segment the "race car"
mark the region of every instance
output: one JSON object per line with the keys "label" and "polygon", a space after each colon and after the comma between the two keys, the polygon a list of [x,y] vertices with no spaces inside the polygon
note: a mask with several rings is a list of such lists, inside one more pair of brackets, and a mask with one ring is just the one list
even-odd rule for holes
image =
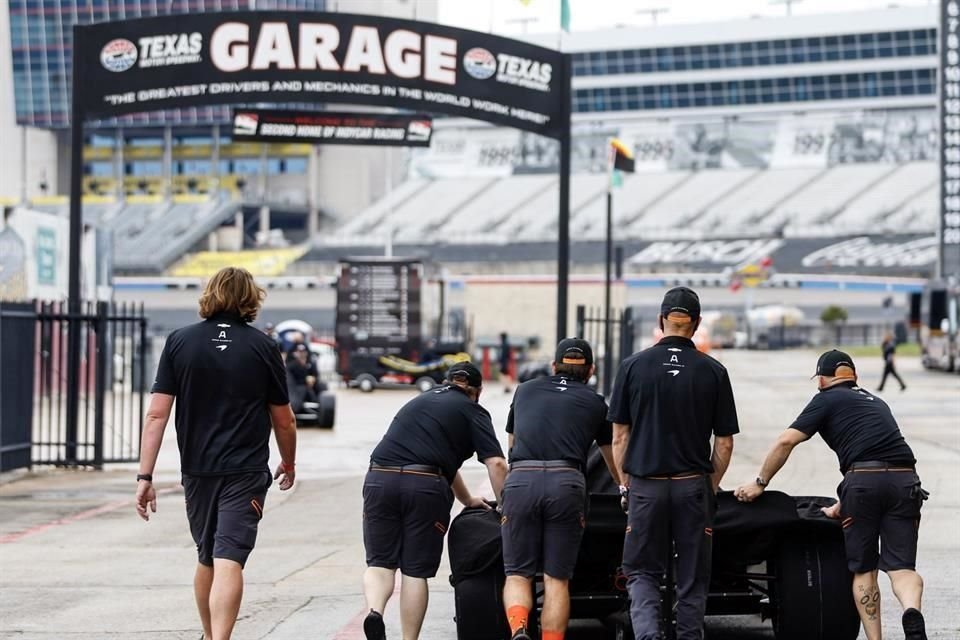
{"label": "race car", "polygon": [[[846,565],[841,527],[837,521],[826,518],[819,509],[835,501],[825,497],[795,497],[768,490],[753,504],[740,504],[730,492],[720,492],[714,534],[712,577],[706,616],[758,615],[771,620],[776,640],[856,640],[860,622],[851,593],[852,577]],[[592,619],[604,621],[610,638],[625,640],[633,638],[629,620],[629,602],[621,562],[626,519],[616,490],[596,447],[588,462],[587,481],[589,500],[584,535],[571,588],[571,620]],[[494,511],[467,508],[450,524],[448,546],[456,606],[456,637],[460,640],[508,640],[510,636],[501,600],[504,578],[498,514]],[[674,638],[672,570],[663,576],[663,627],[669,640]],[[542,602],[542,577],[534,583],[538,602]]]}

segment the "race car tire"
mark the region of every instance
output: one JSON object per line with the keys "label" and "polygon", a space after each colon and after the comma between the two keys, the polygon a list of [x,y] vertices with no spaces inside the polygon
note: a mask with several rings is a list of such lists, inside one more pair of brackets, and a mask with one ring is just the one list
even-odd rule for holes
{"label": "race car tire", "polygon": [[852,574],[848,571],[842,535],[837,527],[811,527],[787,534],[777,547],[775,558],[771,560],[776,578],[772,583],[773,622],[776,640],[855,640],[859,633],[860,622],[852,595]]}
{"label": "race car tire", "polygon": [[318,416],[317,423],[318,427],[324,429],[333,429],[335,422],[336,400],[336,395],[331,392],[323,392],[319,398],[319,407],[317,411]]}
{"label": "race car tire", "polygon": [[360,374],[356,379],[356,385],[362,392],[367,393],[371,392],[377,387],[377,380],[372,374]]}
{"label": "race car tire", "polygon": [[510,636],[509,627],[507,623],[502,600],[503,589],[505,580],[501,568],[497,567],[491,570],[465,578],[454,586],[457,634],[457,640],[507,640]]}
{"label": "race car tire", "polygon": [[432,378],[428,376],[424,376],[417,379],[415,383],[416,388],[422,393],[432,390],[436,385],[436,381]]}

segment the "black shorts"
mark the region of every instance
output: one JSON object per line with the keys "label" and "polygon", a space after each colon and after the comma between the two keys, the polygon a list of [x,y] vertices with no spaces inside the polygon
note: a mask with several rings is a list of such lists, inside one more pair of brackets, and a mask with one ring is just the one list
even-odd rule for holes
{"label": "black shorts", "polygon": [[920,479],[914,471],[848,471],[838,489],[841,505],[841,515],[849,570],[855,573],[866,573],[879,569],[885,571],[915,569],[921,505]]}
{"label": "black shorts", "polygon": [[453,496],[452,488],[446,478],[430,474],[370,470],[367,474],[363,488],[363,534],[367,566],[401,570],[403,575],[418,578],[433,578],[438,571],[442,554],[444,536],[449,525]]}
{"label": "black shorts", "polygon": [[264,471],[220,476],[182,476],[187,514],[192,536],[197,546],[199,563],[212,567],[214,558],[234,560],[243,566],[254,547],[267,491],[273,480],[269,469]]}
{"label": "black shorts", "polygon": [[504,483],[501,533],[503,544],[505,574],[533,578],[540,569],[549,577],[568,581],[573,575],[583,534],[586,499],[585,481],[581,472],[575,469],[558,467],[545,468],[515,467],[510,472]]}

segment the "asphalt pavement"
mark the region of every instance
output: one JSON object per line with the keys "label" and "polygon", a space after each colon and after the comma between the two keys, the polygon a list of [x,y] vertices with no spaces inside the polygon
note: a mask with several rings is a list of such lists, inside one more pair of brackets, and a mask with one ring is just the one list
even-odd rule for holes
{"label": "asphalt pavement", "polygon": [[[46,470],[0,478],[0,639],[197,639],[200,634],[191,591],[195,554],[185,519],[173,425],[169,426],[155,476],[160,490],[159,509],[148,524],[138,520],[132,507],[135,466],[118,464],[103,472]],[[235,636],[238,640],[271,639],[359,640],[363,607],[360,580],[364,565],[361,532],[361,484],[368,457],[395,412],[413,392],[381,389],[370,394],[344,390],[338,392],[338,420],[334,431],[301,430],[296,488],[288,492],[270,490],[258,545],[246,568],[247,588]],[[918,470],[932,498],[924,507],[918,568],[926,580],[925,608],[930,639],[960,639],[960,481],[960,376],[923,371],[917,360],[904,358],[899,363],[909,388],[904,394],[889,387],[885,395],[920,461]],[[725,488],[753,479],[769,445],[816,391],[809,379],[817,356],[811,352],[730,352],[715,354],[729,366],[742,422]],[[772,487],[793,494],[833,496],[840,478],[835,457],[818,438],[799,447]],[[454,605],[446,559],[431,587],[431,601],[422,639],[454,639]],[[768,622],[752,616],[709,620],[710,640],[754,640],[774,638]],[[491,412],[501,437],[511,396],[491,384],[480,400]],[[885,638],[901,638],[898,606],[883,578]],[[870,389],[879,381],[880,359],[858,362],[863,385]],[[474,460],[464,467],[468,483],[483,492],[486,472]],[[590,640],[605,637],[596,626],[579,625],[567,636],[573,640]],[[387,610],[388,638],[400,639],[397,600]]]}

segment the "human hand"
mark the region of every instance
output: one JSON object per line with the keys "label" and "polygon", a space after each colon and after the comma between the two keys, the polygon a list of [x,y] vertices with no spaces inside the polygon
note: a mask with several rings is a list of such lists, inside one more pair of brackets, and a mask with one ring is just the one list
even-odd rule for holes
{"label": "human hand", "polygon": [[736,489],[734,493],[738,501],[747,503],[752,502],[758,498],[764,492],[764,487],[759,485],[754,482],[745,484]]}
{"label": "human hand", "polygon": [[827,517],[833,519],[840,519],[840,511],[841,505],[839,501],[833,505],[829,507],[825,507],[821,508],[822,513]]}
{"label": "human hand", "polygon": [[291,463],[289,465],[283,462],[278,465],[273,479],[280,479],[279,486],[280,490],[284,491],[289,489],[294,485],[295,479],[295,465]]}
{"label": "human hand", "polygon": [[308,375],[305,380],[307,386],[312,387],[316,384],[316,377],[312,376],[313,375]]}
{"label": "human hand", "polygon": [[476,496],[471,496],[469,500],[465,504],[465,508],[479,508],[490,511],[492,508],[482,497]]}
{"label": "human hand", "polygon": [[156,513],[157,509],[156,500],[156,492],[151,481],[141,480],[138,483],[136,495],[136,510],[138,515],[145,521],[149,521],[149,512]]}

